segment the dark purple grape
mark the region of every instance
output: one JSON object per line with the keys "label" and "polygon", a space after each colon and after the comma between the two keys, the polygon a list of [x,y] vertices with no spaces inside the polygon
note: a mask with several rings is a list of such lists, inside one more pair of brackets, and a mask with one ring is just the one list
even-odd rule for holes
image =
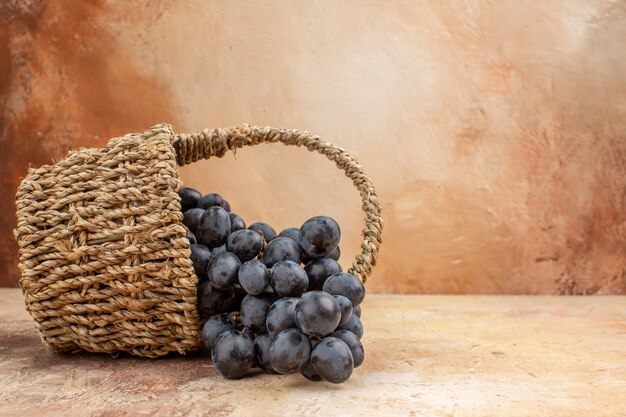
{"label": "dark purple grape", "polygon": [[231,227],[230,232],[232,233],[238,230],[245,229],[246,227],[245,221],[238,215],[234,213],[230,212],[229,215],[231,222]]}
{"label": "dark purple grape", "polygon": [[197,227],[197,231],[194,231],[199,242],[210,248],[220,247],[226,243],[231,227],[229,214],[222,207],[210,207],[203,214]]}
{"label": "dark purple grape", "polygon": [[237,379],[243,377],[251,370],[254,365],[255,359],[255,349],[252,340],[241,332],[235,330],[231,330],[223,333],[214,341],[211,353],[211,357],[216,370],[223,377],[229,379]]}
{"label": "dark purple grape", "polygon": [[213,256],[215,256],[221,253],[223,253],[227,251],[227,247],[225,243],[224,245],[211,249],[211,252]]}
{"label": "dark purple grape", "polygon": [[360,305],[358,306],[354,306],[353,309],[352,314],[360,318],[361,316],[361,307]]}
{"label": "dark purple grape", "polygon": [[206,277],[207,267],[212,257],[211,252],[206,246],[197,244],[191,244],[190,247],[191,253],[190,258],[192,261],[195,274],[199,277]]}
{"label": "dark purple grape", "polygon": [[338,303],[340,308],[341,314],[341,319],[338,325],[344,324],[352,317],[353,311],[353,307],[350,301],[347,297],[340,295],[335,295],[333,296]]}
{"label": "dark purple grape", "polygon": [[299,329],[306,334],[313,337],[323,337],[333,332],[337,327],[341,318],[341,313],[339,305],[336,299],[330,294],[320,291],[312,291],[304,294],[295,307],[295,320]]}
{"label": "dark purple grape", "polygon": [[352,332],[359,339],[361,339],[364,333],[363,325],[359,317],[358,317],[353,314],[351,318],[344,324],[339,326],[337,330],[346,330]]}
{"label": "dark purple grape", "polygon": [[231,211],[231,207],[228,201],[224,200],[222,207],[223,208],[228,212],[230,213]]}
{"label": "dark purple grape", "polygon": [[201,219],[205,212],[205,210],[200,208],[193,208],[186,211],[183,216],[183,223],[187,228],[191,232],[197,237],[198,227]]}
{"label": "dark purple grape", "polygon": [[224,200],[219,194],[211,193],[201,197],[198,201],[198,207],[205,209],[207,209],[210,207],[219,207],[223,208],[224,204]]}
{"label": "dark purple grape", "polygon": [[274,229],[267,223],[258,222],[251,224],[248,228],[249,230],[253,230],[262,234],[264,238],[265,242],[269,242],[276,237],[276,233]]}
{"label": "dark purple grape", "polygon": [[315,371],[312,365],[310,360],[309,360],[299,368],[300,375],[301,374],[307,379],[314,382],[318,382],[323,380],[321,376]]}
{"label": "dark purple grape", "polygon": [[[317,373],[313,368],[310,359],[299,368],[300,373],[307,379],[311,381],[318,382],[323,380]],[[314,339],[310,339],[311,350],[312,352],[319,342],[319,341]]]}
{"label": "dark purple grape", "polygon": [[303,333],[296,329],[288,329],[281,332],[275,339],[270,348],[270,359],[271,367],[276,371],[280,373],[293,373],[309,360],[310,356],[310,344],[308,338]]}
{"label": "dark purple grape", "polygon": [[333,275],[327,278],[322,288],[322,290],[333,295],[342,295],[348,298],[351,302],[353,306],[359,305],[363,300],[365,296],[365,288],[362,282],[354,275],[342,272]]}
{"label": "dark purple grape", "polygon": [[287,228],[281,231],[278,235],[278,237],[286,237],[291,239],[295,242],[299,244],[300,237],[300,233],[298,228],[292,227],[291,228]]}
{"label": "dark purple grape", "polygon": [[259,368],[266,372],[271,373],[275,373],[271,366],[270,355],[269,353],[273,338],[267,334],[258,335],[254,340],[255,349],[256,353],[256,363]]}
{"label": "dark purple grape", "polygon": [[224,290],[230,289],[237,280],[238,276],[238,272],[241,264],[237,256],[229,252],[224,252],[214,256],[207,267],[207,276],[213,287],[217,289]]}
{"label": "dark purple grape", "polygon": [[227,250],[237,256],[241,262],[245,262],[255,258],[260,254],[263,248],[263,240],[259,233],[251,230],[243,229],[234,232],[228,237],[227,244]]}
{"label": "dark purple grape", "polygon": [[228,291],[223,291],[213,288],[208,280],[201,280],[197,286],[197,296],[198,310],[202,318],[206,318],[218,314],[224,313],[235,310],[238,307],[233,305],[236,300],[232,292]]}
{"label": "dark purple grape", "polygon": [[228,315],[224,314],[219,314],[211,317],[205,322],[202,333],[204,345],[206,349],[210,351],[216,338],[226,331],[235,329],[235,323]]}
{"label": "dark purple grape", "polygon": [[266,266],[260,261],[256,259],[253,259],[242,264],[238,273],[238,280],[243,290],[249,294],[256,295],[263,293],[265,289],[269,284],[269,272]]}
{"label": "dark purple grape", "polygon": [[180,190],[179,195],[181,199],[181,211],[185,212],[190,209],[198,207],[198,200],[203,196],[198,191],[189,187],[185,187]]}
{"label": "dark purple grape", "polygon": [[349,346],[342,340],[335,337],[326,337],[320,341],[311,353],[311,363],[315,372],[326,381],[333,383],[342,383],[349,379],[353,372],[354,366],[354,360]]}
{"label": "dark purple grape", "polygon": [[341,233],[339,226],[333,219],[327,216],[316,216],[306,221],[300,228],[300,246],[311,258],[319,258],[324,257],[331,253],[338,245]]}
{"label": "dark purple grape", "polygon": [[306,265],[312,261],[316,259],[315,258],[311,258],[310,256],[305,253],[307,252],[302,251],[301,254],[301,263],[304,265]]}
{"label": "dark purple grape", "polygon": [[270,273],[270,283],[276,294],[281,297],[294,296],[299,296],[304,293],[304,292],[308,286],[308,278],[305,271],[300,266],[300,265],[292,261],[281,261],[274,265]]}
{"label": "dark purple grape", "polygon": [[263,262],[269,269],[277,263],[281,261],[289,260],[299,264],[301,251],[297,243],[292,240],[292,239],[284,237],[277,237],[268,244],[263,251]]}
{"label": "dark purple grape", "polygon": [[329,276],[342,272],[341,266],[335,261],[329,258],[321,258],[309,262],[304,268],[309,279],[308,291],[317,290],[322,290],[324,283]]}
{"label": "dark purple grape", "polygon": [[336,247],[327,257],[336,261],[338,261],[340,257],[341,253],[339,246]]}
{"label": "dark purple grape", "polygon": [[296,328],[295,317],[295,307],[298,301],[298,298],[288,297],[284,297],[274,302],[268,311],[266,319],[266,325],[269,336],[275,337],[282,331],[291,328]]}
{"label": "dark purple grape", "polygon": [[256,296],[248,294],[243,299],[241,305],[241,316],[243,325],[251,329],[256,334],[261,334],[266,332],[266,317],[269,309],[272,304],[272,300],[270,298],[261,296]]}
{"label": "dark purple grape", "polygon": [[338,330],[332,334],[332,336],[342,340],[347,344],[351,351],[353,357],[354,367],[355,368],[359,367],[363,362],[364,360],[364,351],[363,346],[361,342],[357,336],[353,333],[347,330]]}
{"label": "dark purple grape", "polygon": [[188,236],[187,236],[191,246],[191,244],[197,244],[197,239],[195,235],[190,231],[188,231]]}

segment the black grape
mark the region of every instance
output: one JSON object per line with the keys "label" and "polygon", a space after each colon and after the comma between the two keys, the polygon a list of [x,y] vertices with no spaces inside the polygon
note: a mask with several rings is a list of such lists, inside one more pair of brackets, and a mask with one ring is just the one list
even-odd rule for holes
{"label": "black grape", "polygon": [[359,305],[363,300],[365,296],[365,288],[362,282],[354,275],[342,272],[333,275],[327,278],[322,288],[322,290],[333,295],[342,295],[348,298],[351,302],[353,306]]}
{"label": "black grape", "polygon": [[288,296],[299,296],[304,293],[304,292],[308,286],[308,278],[305,271],[296,263],[292,261],[282,261],[275,264],[270,273],[270,283],[276,294],[283,297]]}
{"label": "black grape", "polygon": [[298,228],[292,227],[291,228],[287,228],[281,231],[278,235],[278,237],[286,237],[292,239],[294,242],[299,243],[300,237],[300,233]]}
{"label": "black grape", "polygon": [[211,252],[206,246],[197,244],[191,244],[190,249],[191,253],[190,258],[193,264],[195,274],[199,277],[206,277],[207,267],[212,257]]}
{"label": "black grape", "polygon": [[312,291],[304,294],[297,304],[295,310],[295,320],[299,329],[306,334],[313,337],[323,337],[333,332],[337,327],[341,318],[341,313],[339,305],[336,299],[331,295],[325,292],[319,291]]}
{"label": "black grape", "polygon": [[349,346],[343,341],[335,337],[326,337],[320,341],[311,353],[311,363],[316,373],[326,381],[333,383],[341,383],[346,381],[352,374],[354,367],[353,357]]}
{"label": "black grape", "polygon": [[224,199],[218,194],[214,193],[210,193],[202,197],[198,201],[198,207],[205,209],[207,209],[210,207],[219,207],[224,208]]}
{"label": "black grape", "polygon": [[346,343],[350,349],[353,357],[354,367],[355,368],[359,367],[363,362],[364,360],[364,351],[363,346],[361,342],[357,336],[353,333],[347,330],[338,330],[332,334],[332,336],[340,339]]}
{"label": "black grape", "polygon": [[342,268],[336,261],[329,258],[320,258],[312,261],[306,264],[305,270],[309,279],[308,291],[317,290],[322,290],[324,283],[329,276],[342,272]]}
{"label": "black grape", "polygon": [[228,212],[230,213],[231,211],[231,207],[228,201],[224,200],[223,205],[222,203],[222,208],[223,208]]}
{"label": "black grape", "polygon": [[199,208],[193,208],[186,211],[183,216],[183,223],[187,228],[191,232],[198,237],[196,234],[198,231],[198,227],[201,218],[204,214],[206,210]]}
{"label": "black grape", "polygon": [[227,248],[225,243],[224,245],[211,249],[211,252],[213,256],[215,256],[221,253],[223,253],[227,251]]}
{"label": "black grape", "polygon": [[267,334],[261,334],[254,339],[254,343],[256,354],[256,362],[257,366],[266,372],[271,373],[275,373],[271,366],[270,355],[269,353],[271,345],[274,339]]}
{"label": "black grape", "polygon": [[296,328],[295,315],[295,308],[299,298],[285,297],[274,302],[268,311],[266,319],[266,323],[267,331],[270,336],[275,337],[282,331],[291,328]]}
{"label": "black grape", "polygon": [[251,230],[243,229],[230,234],[227,241],[227,250],[237,256],[241,262],[246,262],[258,256],[263,248],[263,241],[261,236],[256,232]]}
{"label": "black grape", "polygon": [[306,221],[300,228],[300,245],[304,252],[312,258],[319,258],[324,257],[331,253],[338,245],[341,234],[338,224],[331,218],[327,216],[316,216]]}
{"label": "black grape", "polygon": [[357,338],[361,339],[364,333],[363,325],[359,317],[354,315],[344,324],[339,326],[337,330],[347,330],[355,334]]}
{"label": "black grape", "polygon": [[290,373],[295,371],[309,360],[310,356],[310,344],[308,338],[303,333],[296,329],[289,329],[281,332],[276,338],[270,348],[270,359],[271,367],[276,371],[280,373]]}
{"label": "black grape", "polygon": [[224,290],[230,289],[237,280],[238,276],[238,272],[241,264],[237,256],[229,252],[224,252],[214,256],[207,267],[207,276],[213,287],[217,289]]}
{"label": "black grape", "polygon": [[234,213],[230,212],[229,215],[231,222],[231,227],[230,232],[232,233],[238,230],[245,229],[246,227],[245,221],[238,215]]}
{"label": "black grape", "polygon": [[338,261],[340,257],[341,253],[340,248],[338,245],[327,257],[336,261]]}
{"label": "black grape", "polygon": [[316,259],[311,257],[303,251],[301,253],[301,263],[305,265]]}
{"label": "black grape", "polygon": [[263,251],[263,263],[269,268],[281,261],[289,260],[299,264],[301,251],[299,245],[291,239],[286,237],[277,237],[270,242]]}
{"label": "black grape", "polygon": [[260,261],[256,259],[253,259],[242,264],[238,273],[238,280],[243,290],[249,294],[256,295],[263,293],[265,289],[269,284],[269,272],[266,266]]}
{"label": "black grape", "polygon": [[235,326],[235,322],[226,314],[219,314],[211,317],[205,322],[202,333],[204,345],[206,349],[210,351],[216,338],[226,331],[230,330],[234,330]]}
{"label": "black grape", "polygon": [[196,231],[192,230],[196,235],[199,242],[210,248],[213,248],[221,246],[226,243],[230,230],[231,226],[229,214],[222,207],[209,207],[201,217]]}
{"label": "black grape", "polygon": [[335,295],[333,296],[338,303],[340,308],[341,314],[341,319],[338,325],[344,324],[352,317],[353,311],[353,307],[350,301],[347,297],[340,295]]}
{"label": "black grape", "polygon": [[266,332],[266,317],[272,302],[270,298],[262,296],[256,296],[248,294],[243,299],[241,305],[241,316],[243,325],[251,329],[256,334],[261,334]]}
{"label": "black grape", "polygon": [[223,291],[213,288],[208,280],[201,280],[197,286],[197,296],[198,310],[202,318],[206,318],[216,314],[225,313],[231,311],[237,307],[233,304],[236,300],[232,292],[228,291]]}
{"label": "black grape", "polygon": [[361,307],[359,304],[359,306],[355,306],[354,305],[352,314],[360,318],[361,316]]}
{"label": "black grape", "polygon": [[311,381],[318,382],[323,380],[321,376],[315,371],[312,365],[310,360],[305,363],[299,368],[299,372],[307,379]]}
{"label": "black grape", "polygon": [[238,331],[234,330],[230,330],[221,334],[214,342],[212,347],[211,356],[214,365],[218,373],[225,378],[230,379],[237,379],[246,375],[254,365],[255,357],[255,350],[253,342],[249,337]]}
{"label": "black grape", "polygon": [[[323,380],[317,373],[313,368],[310,360],[302,365],[299,369],[300,373],[307,379],[311,381],[318,382]],[[314,339],[310,339],[311,351],[313,351],[316,346],[320,342]]]}
{"label": "black grape", "polygon": [[202,195],[196,190],[189,187],[185,187],[180,190],[179,195],[181,199],[181,211],[185,212],[190,209],[198,207],[198,201]]}
{"label": "black grape", "polygon": [[253,230],[262,234],[265,241],[268,243],[276,237],[276,233],[274,229],[267,223],[258,222],[250,225],[247,229]]}
{"label": "black grape", "polygon": [[190,244],[197,244],[197,239],[195,235],[190,231],[188,231],[188,235],[187,237],[189,241]]}

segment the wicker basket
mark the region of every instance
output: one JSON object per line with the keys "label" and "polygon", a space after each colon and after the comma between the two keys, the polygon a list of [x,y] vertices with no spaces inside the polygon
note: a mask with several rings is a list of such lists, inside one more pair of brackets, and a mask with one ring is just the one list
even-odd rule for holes
{"label": "wicker basket", "polygon": [[16,193],[17,223],[15,235],[19,248],[21,278],[19,282],[27,307],[45,344],[57,352],[84,350],[111,353],[125,351],[139,356],[156,357],[175,351],[184,353],[201,347],[201,324],[196,304],[197,278],[192,268],[187,230],[183,225],[178,192],[182,186],[177,167],[202,159],[224,156],[227,151],[264,142],[277,142],[304,147],[323,154],[345,172],[360,192],[365,214],[362,249],[349,270],[365,282],[375,264],[382,228],[379,203],[372,184],[356,160],[343,150],[309,133],[291,130],[246,126],[175,135],[169,125],[160,124],[143,133],[135,133],[112,139],[104,148],[93,149],[81,148],[54,164],[30,170]]}

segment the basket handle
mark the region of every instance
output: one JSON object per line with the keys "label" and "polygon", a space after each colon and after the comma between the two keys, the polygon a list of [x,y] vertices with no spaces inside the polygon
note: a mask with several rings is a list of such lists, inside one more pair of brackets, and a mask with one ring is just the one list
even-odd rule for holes
{"label": "basket handle", "polygon": [[293,130],[243,125],[239,127],[214,129],[206,129],[202,131],[188,134],[184,133],[176,134],[173,143],[177,156],[177,163],[181,166],[203,159],[208,159],[215,156],[222,157],[230,150],[234,151],[244,146],[251,146],[266,142],[271,143],[280,142],[286,145],[303,146],[310,151],[315,151],[322,154],[335,163],[338,168],[342,169],[358,190],[362,200],[362,209],[365,214],[365,227],[362,231],[363,240],[361,244],[362,251],[356,258],[348,272],[356,275],[365,283],[376,264],[378,249],[381,242],[382,222],[380,204],[373,185],[366,174],[356,160],[343,149],[335,146],[319,137],[308,132]]}

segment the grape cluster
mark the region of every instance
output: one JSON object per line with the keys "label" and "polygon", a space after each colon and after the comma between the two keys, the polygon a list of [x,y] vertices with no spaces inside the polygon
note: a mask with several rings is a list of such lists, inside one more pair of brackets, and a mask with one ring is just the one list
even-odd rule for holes
{"label": "grape cluster", "polygon": [[363,363],[364,351],[360,340],[363,335],[360,304],[365,296],[365,289],[359,278],[343,271],[339,263],[340,227],[331,217],[319,216],[309,219],[299,228],[288,228],[278,233],[267,223],[255,223],[248,226],[241,217],[231,211],[230,204],[218,194],[203,195],[191,188],[182,188],[180,194],[184,225],[188,228],[193,267],[199,279],[197,293],[198,309],[203,320],[203,340],[218,373],[229,380],[246,376],[256,366],[269,373],[300,373],[309,380],[342,383],[350,377],[354,369]]}

